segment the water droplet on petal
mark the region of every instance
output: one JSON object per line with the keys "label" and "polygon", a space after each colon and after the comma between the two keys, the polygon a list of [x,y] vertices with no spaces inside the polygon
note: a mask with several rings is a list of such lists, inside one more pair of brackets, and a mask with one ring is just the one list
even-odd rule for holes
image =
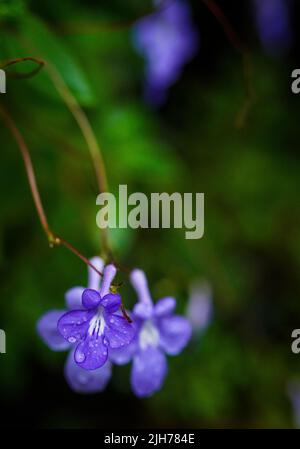
{"label": "water droplet on petal", "polygon": [[68,338],[68,342],[71,343],[75,343],[76,342],[76,338],[71,336],[71,337]]}
{"label": "water droplet on petal", "polygon": [[75,354],[75,358],[76,362],[81,363],[86,359],[84,358],[86,358],[84,353],[82,352],[78,352]]}

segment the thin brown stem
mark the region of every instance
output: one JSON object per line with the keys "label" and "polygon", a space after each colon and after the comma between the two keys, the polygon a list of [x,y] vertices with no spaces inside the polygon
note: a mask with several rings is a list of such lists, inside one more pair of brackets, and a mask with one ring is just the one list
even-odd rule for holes
{"label": "thin brown stem", "polygon": [[[93,269],[101,278],[104,274],[101,272],[78,250],[74,246],[64,239],[57,235],[50,229],[41,198],[37,184],[36,178],[32,162],[28,148],[23,137],[12,118],[5,108],[0,105],[0,115],[16,141],[22,155],[32,195],[39,219],[48,239],[48,241],[51,247],[58,246],[63,246],[66,248],[80,259],[87,265]],[[133,323],[126,311],[123,301],[121,304],[121,311],[125,319],[130,323]],[[112,284],[114,288],[120,287],[120,285]]]}
{"label": "thin brown stem", "polygon": [[102,274],[93,264],[72,245],[70,243],[58,236],[50,229],[39,191],[33,166],[29,151],[24,139],[11,116],[4,107],[0,105],[0,114],[5,124],[10,131],[14,138],[22,155],[29,184],[33,199],[39,219],[48,239],[50,246],[64,246],[89,266],[101,276]]}
{"label": "thin brown stem", "polygon": [[215,0],[202,0],[203,2],[219,22],[220,22],[225,33],[232,44],[237,50],[243,53],[245,50],[244,46],[239,37],[233,28],[231,24],[222,10],[216,2]]}
{"label": "thin brown stem", "polygon": [[67,106],[77,122],[88,145],[95,171],[99,188],[101,192],[108,192],[108,187],[107,178],[104,164],[101,151],[91,126],[84,112],[79,105],[76,99],[55,67],[48,63],[46,68],[55,86],[59,93],[63,98]]}
{"label": "thin brown stem", "polygon": [[33,166],[29,152],[26,144],[23,137],[14,122],[12,118],[9,114],[4,108],[5,107],[0,106],[0,113],[5,124],[12,134],[18,146],[24,161],[26,173],[27,175],[34,203],[42,226],[49,240],[52,238],[52,234],[50,230],[44,209],[39,192],[37,184]]}
{"label": "thin brown stem", "polygon": [[[55,67],[52,64],[48,63],[46,68],[51,79],[56,88],[75,119],[87,143],[94,169],[99,190],[99,193],[108,192],[108,185],[106,172],[101,150],[89,121],[86,115],[80,106],[78,102]],[[109,246],[107,229],[101,229],[101,235],[102,249],[105,256],[109,257],[112,253]]]}
{"label": "thin brown stem", "polygon": [[244,44],[234,29],[224,13],[215,0],[202,0],[203,2],[211,12],[221,25],[227,37],[231,43],[235,48],[241,55],[243,60],[243,67],[245,84],[246,94],[246,99],[236,118],[236,124],[239,129],[244,126],[249,110],[254,100],[255,94],[252,82],[252,65],[251,56],[249,51]]}
{"label": "thin brown stem", "polygon": [[132,320],[127,313],[125,307],[123,303],[121,305],[121,311],[124,317],[127,321],[128,323],[132,323],[133,322]]}
{"label": "thin brown stem", "polygon": [[103,275],[89,260],[88,258],[87,258],[78,251],[75,247],[65,240],[58,236],[55,236],[56,241],[55,244],[60,244],[67,248],[69,250],[75,255],[82,260],[85,264],[89,266],[101,276]]}
{"label": "thin brown stem", "polygon": [[0,68],[3,69],[10,66],[24,62],[29,61],[33,62],[38,65],[37,66],[37,67],[28,73],[22,73],[8,71],[10,72],[6,73],[10,76],[17,78],[27,78],[31,77],[35,75],[42,69],[45,64],[45,62],[44,61],[37,58],[31,57],[24,57],[22,58],[18,58],[9,60],[4,62],[0,64]]}

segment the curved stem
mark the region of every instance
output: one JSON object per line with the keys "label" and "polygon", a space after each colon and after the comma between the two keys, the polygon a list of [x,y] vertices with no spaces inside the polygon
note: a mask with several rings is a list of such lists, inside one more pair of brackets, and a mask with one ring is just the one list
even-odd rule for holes
{"label": "curved stem", "polygon": [[42,69],[45,64],[45,62],[37,58],[31,57],[23,57],[21,58],[11,59],[0,64],[0,68],[2,68],[3,69],[12,65],[18,64],[22,62],[31,61],[38,65],[35,69],[28,73],[23,73],[11,72],[7,74],[16,78],[27,78],[31,77],[35,75]]}
{"label": "curved stem", "polygon": [[41,224],[49,241],[50,246],[57,246],[61,245],[65,247],[83,261],[101,276],[102,274],[93,264],[72,245],[68,242],[55,234],[51,229],[49,225],[40,195],[32,162],[28,148],[23,137],[12,118],[3,106],[0,105],[0,114],[4,122],[14,138],[22,155],[29,184],[33,199],[38,215]]}
{"label": "curved stem", "polygon": [[[90,266],[101,278],[104,274],[98,270],[87,258],[70,243],[54,233],[51,229],[49,225],[40,195],[32,162],[28,148],[23,137],[12,118],[3,106],[0,105],[0,115],[16,141],[22,155],[32,195],[39,219],[48,239],[48,241],[51,247],[62,245],[83,261],[86,265]],[[121,304],[121,311],[125,319],[130,323],[132,322],[131,318],[127,315],[123,301]],[[118,288],[119,285],[112,284],[113,287]]]}
{"label": "curved stem", "polygon": [[239,129],[244,126],[248,113],[255,97],[254,89],[252,83],[252,65],[251,56],[248,49],[244,45],[242,41],[217,3],[213,0],[202,0],[207,7],[219,22],[223,28],[224,32],[231,43],[242,56],[243,64],[244,78],[246,94],[246,99],[241,109],[237,115],[236,120],[236,124]]}
{"label": "curved stem", "polygon": [[[74,96],[57,70],[52,64],[47,63],[46,68],[53,83],[77,122],[87,143],[96,176],[98,187],[100,192],[108,192],[108,185],[106,172],[101,150],[89,121],[88,121],[87,117]],[[108,241],[108,236],[107,229],[101,229],[101,236],[102,248],[105,256],[110,256],[111,252]]]}
{"label": "curved stem", "polygon": [[26,144],[23,137],[14,122],[12,118],[4,108],[5,107],[0,106],[0,113],[7,127],[10,131],[15,139],[23,158],[24,163],[33,199],[40,221],[43,228],[49,240],[51,239],[52,235],[46,216],[39,192],[34,171],[33,166],[29,152]]}

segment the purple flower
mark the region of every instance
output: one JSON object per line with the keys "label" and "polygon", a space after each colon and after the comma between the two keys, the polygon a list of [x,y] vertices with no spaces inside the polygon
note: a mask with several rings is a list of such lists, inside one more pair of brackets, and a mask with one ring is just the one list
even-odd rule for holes
{"label": "purple flower", "polygon": [[289,0],[254,0],[255,16],[256,24],[261,42],[264,48],[269,54],[280,53],[288,48],[291,40],[291,30],[289,12]]}
{"label": "purple flower", "polygon": [[[102,367],[92,371],[87,371],[76,364],[74,360],[74,345],[63,338],[58,331],[57,326],[58,321],[66,312],[66,310],[52,310],[43,315],[39,320],[37,324],[37,330],[40,336],[47,346],[54,351],[70,351],[65,365],[64,374],[69,385],[75,392],[84,393],[93,393],[101,391],[105,388],[111,376],[111,364],[108,362]],[[81,308],[81,297],[85,287],[75,287],[67,291],[65,296],[66,304],[68,309],[77,309]],[[94,270],[89,267],[89,277],[88,284],[89,288],[99,289],[100,277]],[[101,272],[105,264],[101,259],[95,257],[90,262]]]}
{"label": "purple flower", "polygon": [[[134,42],[138,52],[146,58],[145,93],[146,100],[153,105],[160,105],[165,101],[168,88],[178,80],[184,66],[195,54],[198,47],[198,34],[191,21],[189,4],[184,0],[173,0],[165,5],[156,13],[139,21],[134,30]],[[159,7],[160,2],[156,2]]]}
{"label": "purple flower", "polygon": [[289,382],[287,389],[288,395],[290,399],[292,404],[293,410],[294,423],[296,428],[300,428],[300,382],[295,380],[296,381],[293,381]]}
{"label": "purple flower", "polygon": [[208,283],[204,282],[197,282],[192,285],[190,291],[190,295],[186,311],[186,315],[190,322],[194,333],[196,335],[203,332],[207,328],[211,321],[213,312],[212,295],[211,289]]}
{"label": "purple flower", "polygon": [[191,336],[191,328],[190,324],[186,318],[173,314],[176,304],[176,300],[170,296],[159,300],[154,306],[151,298],[144,272],[136,269],[131,274],[131,282],[137,293],[139,302],[134,306],[133,315],[137,331],[136,335],[132,343],[125,348],[117,350],[113,349],[109,351],[110,359],[117,364],[123,364],[133,360],[131,375],[131,383],[134,393],[140,397],[144,397],[149,396],[161,388],[167,372],[167,362],[165,354],[174,355],[178,355],[187,344]]}
{"label": "purple flower", "polygon": [[87,370],[96,370],[105,364],[108,358],[108,348],[114,349],[123,347],[129,344],[134,337],[135,329],[124,317],[117,313],[121,305],[121,299],[120,294],[110,293],[110,287],[113,279],[116,273],[116,269],[114,265],[107,265],[104,270],[100,291],[90,288],[84,290],[82,294],[82,307],[77,310],[72,310],[66,313],[59,319],[57,327],[59,332],[69,343],[76,344],[74,352],[74,359],[78,366]]}

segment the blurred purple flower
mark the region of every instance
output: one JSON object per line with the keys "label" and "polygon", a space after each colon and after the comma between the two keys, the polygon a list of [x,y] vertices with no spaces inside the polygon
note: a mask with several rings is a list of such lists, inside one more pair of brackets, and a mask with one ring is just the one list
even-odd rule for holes
{"label": "blurred purple flower", "polygon": [[294,381],[293,381],[288,384],[288,395],[292,404],[293,409],[294,423],[296,428],[300,428],[300,382]]}
{"label": "blurred purple flower", "polygon": [[134,42],[137,50],[146,60],[145,89],[145,97],[146,101],[153,105],[157,106],[161,105],[165,101],[168,88],[178,80],[186,63],[194,57],[198,47],[198,35],[196,30],[192,23],[189,5],[186,0],[172,0],[162,5],[162,2],[156,2],[157,6],[161,5],[161,9],[152,15],[140,20],[134,28]]}
{"label": "blurred purple flower", "polygon": [[160,389],[164,381],[167,371],[167,362],[165,354],[174,355],[179,354],[189,341],[191,336],[191,327],[189,322],[186,318],[173,314],[176,305],[176,301],[173,297],[168,297],[161,299],[154,305],[148,288],[146,276],[144,272],[136,269],[131,274],[131,282],[137,293],[139,302],[135,306],[133,310],[133,317],[137,331],[136,336],[130,345],[122,349],[109,351],[110,360],[117,364],[123,364],[127,363],[132,359],[131,383],[134,393],[140,397],[146,397],[151,395]]}
{"label": "blurred purple flower", "polygon": [[260,39],[263,46],[266,51],[271,54],[276,54],[285,51],[289,46],[291,39],[291,32],[289,8],[289,0],[254,0],[255,18],[256,24]]}
{"label": "blurred purple flower", "polygon": [[94,370],[99,368],[105,364],[108,358],[108,348],[116,349],[128,345],[134,337],[135,331],[134,326],[118,313],[121,305],[121,295],[110,292],[110,287],[117,270],[113,264],[105,266],[100,291],[93,289],[85,289],[82,294],[82,306],[80,309],[68,311],[59,319],[57,327],[59,332],[68,342],[77,344],[74,353],[74,360],[80,367],[89,370]]}
{"label": "blurred purple flower", "polygon": [[211,288],[209,284],[205,282],[201,282],[197,281],[191,286],[189,299],[186,310],[186,315],[190,322],[191,323],[194,335],[201,333],[207,328],[211,321],[213,313],[213,309],[212,296]]}
{"label": "blurred purple flower", "polygon": [[[111,376],[111,363],[107,363],[102,367],[92,371],[87,371],[76,364],[74,360],[74,345],[63,338],[58,331],[57,326],[58,321],[66,312],[66,310],[52,310],[43,315],[39,320],[37,324],[37,330],[40,336],[47,346],[54,351],[69,351],[64,370],[65,377],[69,385],[75,392],[84,393],[94,393],[104,390]],[[65,296],[66,304],[68,309],[81,309],[81,297],[85,287],[74,287],[66,292]],[[89,275],[88,283],[88,287],[98,290],[100,285],[100,276],[94,270],[89,267],[88,271]],[[105,264],[101,259],[95,257],[90,262],[101,272]]]}

